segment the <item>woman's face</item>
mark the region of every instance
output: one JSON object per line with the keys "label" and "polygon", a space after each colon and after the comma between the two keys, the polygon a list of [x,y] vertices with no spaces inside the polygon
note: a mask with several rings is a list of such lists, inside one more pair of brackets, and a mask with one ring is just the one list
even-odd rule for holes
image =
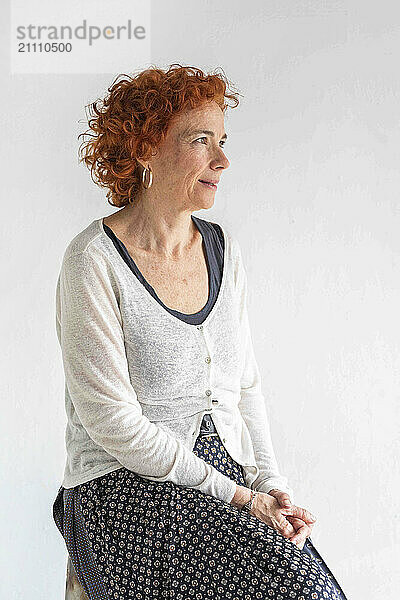
{"label": "woman's face", "polygon": [[152,157],[149,162],[153,173],[153,181],[152,188],[157,194],[168,195],[172,202],[179,205],[182,209],[195,210],[212,206],[217,187],[204,184],[199,180],[218,183],[223,171],[230,164],[224,153],[223,147],[226,137],[223,112],[213,100],[200,107],[188,111],[177,116],[171,123],[164,139],[158,146],[157,155]]}

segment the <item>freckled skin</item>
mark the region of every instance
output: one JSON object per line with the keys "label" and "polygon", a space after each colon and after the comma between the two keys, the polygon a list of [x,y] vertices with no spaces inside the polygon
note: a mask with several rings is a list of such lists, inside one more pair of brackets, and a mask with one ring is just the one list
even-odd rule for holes
{"label": "freckled skin", "polygon": [[[154,194],[161,190],[163,196],[167,198],[166,204],[186,213],[198,210],[210,208],[214,203],[215,191],[199,183],[199,179],[210,179],[219,180],[224,171],[230,164],[222,148],[221,139],[225,133],[223,112],[215,102],[211,102],[202,107],[190,110],[176,117],[172,122],[165,138],[160,144],[158,153],[149,163],[153,171],[154,182],[149,191],[155,186]],[[215,132],[215,137],[202,134],[190,135],[190,131],[195,129],[206,129]]]}
{"label": "freckled skin", "polygon": [[[160,143],[154,156],[141,165],[153,171],[153,182],[149,189],[144,188],[136,195],[133,203],[104,219],[104,223],[108,225],[125,245],[129,253],[146,279],[166,306],[187,314],[196,313],[204,307],[209,296],[207,263],[201,235],[190,217],[194,211],[211,208],[214,203],[216,191],[200,183],[199,179],[219,181],[223,172],[230,164],[222,148],[225,141],[224,114],[216,102],[212,101],[176,116],[171,123],[165,137]],[[195,130],[213,131],[214,135],[193,132]]]}

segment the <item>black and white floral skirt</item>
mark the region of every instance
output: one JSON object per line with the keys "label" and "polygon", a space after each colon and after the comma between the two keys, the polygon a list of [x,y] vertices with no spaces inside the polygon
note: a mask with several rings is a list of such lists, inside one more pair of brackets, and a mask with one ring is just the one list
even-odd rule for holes
{"label": "black and white floral skirt", "polygon": [[[194,489],[180,486],[168,481],[160,483],[146,479],[123,467],[110,473],[68,490],[61,487],[53,506],[53,518],[64,539],[77,575],[90,600],[150,600],[154,599],[195,600],[251,600],[262,599],[285,600],[346,600],[346,596],[309,537],[302,550],[269,525],[221,500]],[[245,485],[242,468],[227,452],[218,434],[198,435],[193,452],[239,484]]]}

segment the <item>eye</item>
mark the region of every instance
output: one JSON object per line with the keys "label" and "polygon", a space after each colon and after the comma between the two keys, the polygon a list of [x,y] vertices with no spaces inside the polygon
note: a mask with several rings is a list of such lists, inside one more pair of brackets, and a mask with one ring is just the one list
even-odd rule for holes
{"label": "eye", "polygon": [[[206,140],[206,142],[208,138],[205,136],[198,138],[194,141],[196,142],[200,140]],[[221,140],[220,142],[222,148],[225,145],[226,141],[227,140]]]}

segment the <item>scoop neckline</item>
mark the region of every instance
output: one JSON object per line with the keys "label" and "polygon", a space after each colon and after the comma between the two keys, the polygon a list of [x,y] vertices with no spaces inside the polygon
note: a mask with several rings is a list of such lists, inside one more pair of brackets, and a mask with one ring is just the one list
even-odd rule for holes
{"label": "scoop neckline", "polygon": [[208,252],[206,246],[205,237],[197,222],[197,218],[191,215],[192,220],[196,227],[202,238],[202,245],[205,249],[205,254],[208,282],[208,297],[206,303],[200,310],[194,313],[185,313],[169,307],[163,302],[154,288],[148,281],[138,267],[137,264],[129,252],[126,246],[110,227],[104,223],[104,216],[102,220],[102,225],[107,235],[117,242],[124,250],[130,261],[140,275],[140,282],[152,296],[154,296],[158,303],[168,312],[178,313],[172,315],[182,320],[181,316],[194,318],[199,318],[200,313],[208,313],[210,304],[212,297],[211,280],[212,282],[211,271],[211,267]]}
{"label": "scoop neckline", "polygon": [[[110,246],[111,244],[112,252],[116,253],[120,261],[122,261],[124,268],[128,269],[130,274],[134,279],[136,284],[144,295],[151,300],[149,301],[156,304],[160,311],[168,317],[176,322],[177,320],[184,325],[191,327],[202,327],[210,321],[221,301],[221,299],[224,294],[226,278],[227,258],[228,251],[230,247],[229,238],[221,226],[221,230],[224,238],[224,248],[223,259],[222,276],[218,294],[213,306],[203,321],[198,324],[192,323],[188,323],[170,312],[164,303],[160,304],[143,284],[139,280],[120,254],[104,228],[103,217],[95,220],[95,221],[102,236],[106,238]],[[199,311],[196,313],[192,313],[192,315],[197,315]],[[183,314],[187,313],[179,313]]]}

